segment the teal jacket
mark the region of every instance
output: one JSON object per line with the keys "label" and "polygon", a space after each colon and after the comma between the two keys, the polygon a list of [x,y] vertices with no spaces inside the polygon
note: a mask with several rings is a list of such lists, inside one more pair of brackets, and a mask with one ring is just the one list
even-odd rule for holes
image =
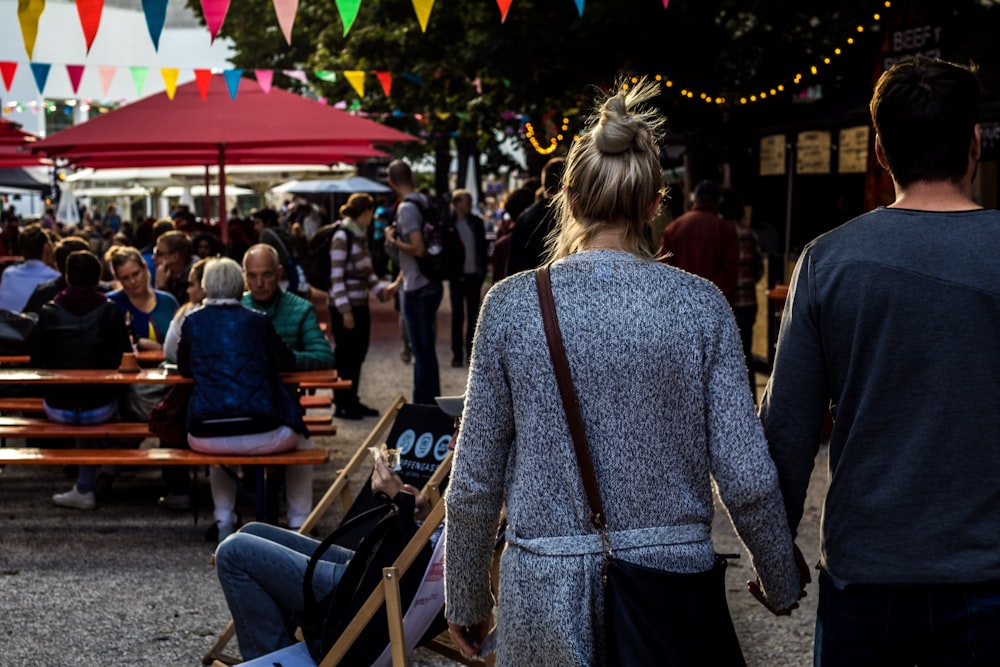
{"label": "teal jacket", "polygon": [[275,298],[269,303],[256,302],[248,292],[243,295],[242,304],[249,308],[263,312],[270,318],[281,339],[291,348],[294,354],[296,370],[308,370],[329,369],[334,367],[334,355],[330,344],[320,328],[315,310],[309,301],[279,288]]}

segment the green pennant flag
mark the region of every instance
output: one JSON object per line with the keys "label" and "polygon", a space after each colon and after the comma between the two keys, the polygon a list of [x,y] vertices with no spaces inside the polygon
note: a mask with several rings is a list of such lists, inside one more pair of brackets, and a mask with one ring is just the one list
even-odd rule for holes
{"label": "green pennant flag", "polygon": [[336,5],[340,14],[341,19],[343,26],[343,35],[346,36],[357,16],[361,4],[361,0],[336,0]]}
{"label": "green pennant flag", "polygon": [[133,81],[136,88],[136,93],[137,97],[142,97],[143,90],[145,85],[148,73],[148,67],[142,66],[131,66],[130,70]]}
{"label": "green pennant flag", "polygon": [[332,83],[336,81],[337,77],[336,72],[332,71],[324,70],[315,70],[314,73],[317,78],[323,81]]}

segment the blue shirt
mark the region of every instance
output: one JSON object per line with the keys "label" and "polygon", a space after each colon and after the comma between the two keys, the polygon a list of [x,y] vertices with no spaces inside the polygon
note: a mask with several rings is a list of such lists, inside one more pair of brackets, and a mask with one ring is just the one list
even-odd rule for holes
{"label": "blue shirt", "polygon": [[20,264],[10,266],[4,271],[0,280],[0,308],[16,312],[21,312],[29,299],[35,287],[39,284],[59,277],[60,273],[40,260],[34,259],[29,259]]}

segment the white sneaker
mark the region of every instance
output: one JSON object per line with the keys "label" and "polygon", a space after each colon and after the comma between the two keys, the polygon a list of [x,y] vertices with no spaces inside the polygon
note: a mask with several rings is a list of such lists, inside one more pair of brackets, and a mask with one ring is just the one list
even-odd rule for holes
{"label": "white sneaker", "polygon": [[96,499],[93,491],[86,493],[80,493],[75,485],[70,491],[52,496],[52,500],[55,505],[68,508],[88,510],[93,510],[96,506]]}

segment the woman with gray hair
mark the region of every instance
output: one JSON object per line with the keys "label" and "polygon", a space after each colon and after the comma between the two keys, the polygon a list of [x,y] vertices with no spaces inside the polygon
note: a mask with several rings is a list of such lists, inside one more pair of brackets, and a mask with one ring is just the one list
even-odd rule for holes
{"label": "woman with gray hair", "polygon": [[[189,313],[182,326],[177,355],[178,366],[182,375],[193,378],[193,390],[188,406],[188,442],[193,450],[210,453],[233,453],[270,454],[311,446],[298,402],[282,381],[281,372],[294,370],[294,356],[265,314],[245,308],[240,302],[244,287],[242,271],[239,264],[228,258],[210,259],[204,270],[202,285],[205,292],[205,304]],[[292,528],[300,527],[312,508],[312,466],[289,466],[286,470],[286,484],[288,525]],[[230,477],[216,468],[211,468],[210,479],[220,542],[234,531],[236,484]]]}
{"label": "woman with gray hair", "polygon": [[[568,154],[561,192],[554,199],[559,223],[549,241],[548,269],[570,373],[606,514],[607,534],[616,559],[678,574],[712,571],[715,560],[711,532],[714,509],[712,479],[751,555],[761,583],[761,600],[783,614],[800,598],[800,581],[776,472],[751,400],[737,328],[726,300],[710,282],[657,262],[646,229],[662,201],[663,185],[657,142],[662,117],[647,105],[657,91],[655,83],[642,81],[610,95]],[[493,624],[494,601],[490,585],[492,547],[502,508],[507,510],[506,548],[501,558],[495,634],[498,665],[605,665],[601,569],[605,558],[601,536],[590,520],[590,511],[547,345],[534,274],[525,271],[494,286],[486,295],[475,337],[464,411],[446,503],[448,526],[445,561],[446,613],[452,637],[466,655],[478,654]]]}

